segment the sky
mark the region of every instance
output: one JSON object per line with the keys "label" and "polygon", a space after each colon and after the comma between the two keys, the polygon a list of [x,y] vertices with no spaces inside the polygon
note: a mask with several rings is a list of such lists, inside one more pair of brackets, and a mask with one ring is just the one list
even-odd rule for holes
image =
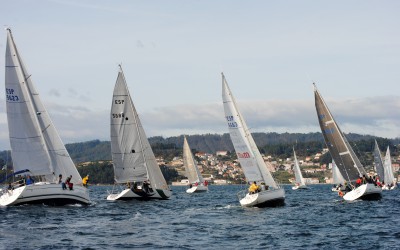
{"label": "sky", "polygon": [[[228,129],[224,116],[221,94],[221,71],[225,75],[243,116],[252,132],[304,133],[320,131],[315,108],[312,82],[316,84],[343,132],[365,134],[391,138],[400,137],[400,1],[341,0],[335,1],[292,0],[276,1],[255,0],[249,1],[229,0],[155,0],[151,1],[123,0],[108,1],[104,0],[0,0],[0,24],[4,28],[0,33],[0,76],[4,85],[6,34],[5,28],[10,27],[20,53],[35,85],[64,143],[80,142],[97,139],[109,140],[109,122],[112,94],[118,71],[118,63],[122,65],[131,95],[147,135],[168,137],[184,134],[227,133]],[[9,148],[4,87],[0,91],[0,150]]]}

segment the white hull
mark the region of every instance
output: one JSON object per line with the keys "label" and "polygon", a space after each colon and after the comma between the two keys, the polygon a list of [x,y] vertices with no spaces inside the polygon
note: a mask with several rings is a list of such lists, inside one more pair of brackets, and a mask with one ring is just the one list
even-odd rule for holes
{"label": "white hull", "polygon": [[268,190],[259,192],[254,194],[250,194],[248,193],[241,199],[240,200],[240,204],[245,207],[253,207],[251,206],[259,207],[272,206],[283,205],[284,203],[285,196],[285,192],[283,188],[277,188],[279,189]]}
{"label": "white hull", "polygon": [[19,205],[24,204],[42,204],[55,205],[76,204],[78,203],[86,205],[90,203],[89,198],[88,189],[84,187],[77,185],[73,187],[73,191],[68,189],[63,190],[60,184],[39,182],[31,185],[23,186],[16,188],[13,190],[4,190],[3,194],[0,197],[0,205],[3,206]]}
{"label": "white hull", "polygon": [[302,189],[308,189],[308,186],[304,185],[296,186],[298,185],[292,187],[293,190]]}
{"label": "white hull", "polygon": [[349,201],[353,201],[357,199],[361,199],[372,200],[379,199],[381,198],[382,188],[379,187],[369,183],[368,184],[364,184],[356,188],[351,191],[346,193],[343,197],[343,199]]}
{"label": "white hull", "polygon": [[345,187],[343,185],[342,187],[338,188],[340,187],[332,187],[332,190],[331,188],[332,192],[334,192],[345,191]]}
{"label": "white hull", "polygon": [[394,185],[389,188],[388,186],[384,185],[382,188],[382,190],[394,190],[396,187],[396,185]]}
{"label": "white hull", "polygon": [[193,184],[193,186],[185,191],[188,193],[203,192],[207,192],[208,190],[208,186],[201,185],[195,186]]}
{"label": "white hull", "polygon": [[107,196],[107,200],[113,201],[117,200],[121,200],[142,199],[146,200],[150,199],[168,199],[170,198],[172,194],[171,190],[163,190],[159,189],[154,192],[148,194],[144,192],[140,189],[138,189],[134,191],[128,187],[127,189],[125,189],[119,193],[115,194],[110,194]]}

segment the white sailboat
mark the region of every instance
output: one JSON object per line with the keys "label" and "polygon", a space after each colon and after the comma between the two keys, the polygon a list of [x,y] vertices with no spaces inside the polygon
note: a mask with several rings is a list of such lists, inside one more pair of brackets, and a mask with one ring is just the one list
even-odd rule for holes
{"label": "white sailboat", "polygon": [[381,188],[384,190],[392,190],[396,188],[397,184],[396,180],[394,176],[392,165],[391,161],[390,152],[389,146],[388,145],[384,161],[384,186]]}
{"label": "white sailboat", "polygon": [[[5,69],[6,104],[10,143],[12,154],[14,175],[19,174],[26,174],[28,180],[31,176],[35,181],[33,184],[16,186],[4,189],[0,197],[0,205],[5,206],[34,203],[41,204],[58,205],[82,203],[83,204],[90,204],[89,198],[88,189],[82,186],[82,179],[59,136],[41,100],[39,95],[34,86],[31,77],[26,68],[17,49],[10,29],[7,29],[7,37]],[[59,175],[65,178],[72,175],[72,181],[74,184],[72,190],[62,188],[62,185],[58,183]]]}
{"label": "white sailboat", "polygon": [[107,200],[151,199],[169,199],[172,193],[159,167],[143,128],[131,98],[121,66],[114,89],[110,117],[111,148],[114,171],[114,176],[116,184],[114,187],[119,187],[123,190],[114,194],[114,188],[111,194],[108,195]]}
{"label": "white sailboat", "polygon": [[222,75],[222,96],[225,115],[229,130],[231,139],[235,149],[238,159],[248,182],[255,183],[264,187],[258,192],[250,193],[246,190],[239,192],[238,195],[241,205],[250,207],[254,206],[258,207],[284,205],[285,195],[284,189],[277,185],[267,167],[259,151],[247,126],[242,116],[239,111],[236,103],[223,74]]}
{"label": "white sailboat", "polygon": [[315,105],[321,130],[326,144],[332,157],[341,173],[347,183],[348,191],[343,192],[339,192],[339,194],[343,194],[343,198],[350,201],[358,199],[380,199],[381,195],[382,189],[371,183],[366,183],[359,186],[360,187],[355,187],[355,181],[361,176],[367,174],[346,138],[338,126],[327,106],[319,92],[314,84]]}
{"label": "white sailboat", "polygon": [[188,180],[189,180],[189,187],[186,191],[187,193],[202,192],[208,191],[208,184],[203,178],[199,170],[195,161],[192,153],[186,138],[186,136],[184,136],[183,153],[183,162]]}
{"label": "white sailboat", "polygon": [[335,163],[333,159],[332,163],[332,173],[334,188],[333,186],[332,191],[336,192],[340,191],[344,191],[345,189],[345,184],[346,182]]}
{"label": "white sailboat", "polygon": [[378,144],[376,140],[375,141],[375,145],[373,154],[374,158],[375,168],[377,174],[380,182],[384,181],[385,175],[384,165],[380,150]]}
{"label": "white sailboat", "polygon": [[294,166],[295,182],[295,186],[292,187],[293,190],[302,189],[306,189],[308,188],[302,175],[301,171],[294,148],[293,147],[294,159]]}

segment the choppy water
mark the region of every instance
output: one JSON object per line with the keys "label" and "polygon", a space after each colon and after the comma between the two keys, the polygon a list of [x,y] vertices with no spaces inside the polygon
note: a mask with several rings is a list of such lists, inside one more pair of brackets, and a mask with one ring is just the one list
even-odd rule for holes
{"label": "choppy water", "polygon": [[49,207],[36,205],[29,205],[14,207],[0,207],[0,249],[126,249],[130,248],[145,249],[171,248],[176,249],[344,249],[400,249],[400,189],[384,192],[381,201],[366,201],[344,202],[331,191],[329,185],[314,185],[308,190],[292,191],[290,186],[286,186],[286,206],[271,208],[241,208],[235,193],[241,190],[243,186],[210,186],[209,193],[185,194],[185,187],[172,187],[175,195],[169,200],[131,201],[109,202],[105,200],[109,187],[89,187],[94,204],[90,206]]}

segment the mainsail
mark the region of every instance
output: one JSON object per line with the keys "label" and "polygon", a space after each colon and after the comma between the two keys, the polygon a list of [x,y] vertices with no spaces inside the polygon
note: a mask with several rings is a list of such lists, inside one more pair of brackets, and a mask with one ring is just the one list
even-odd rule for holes
{"label": "mainsail", "polygon": [[82,182],[81,176],[78,172],[58,134],[53,124],[47,111],[44,106],[36,89],[17,49],[10,29],[7,29],[6,61],[5,68],[6,103],[10,142],[12,153],[14,172],[29,169],[32,176],[44,176],[47,181],[56,181],[59,174],[66,176],[72,175],[74,183],[78,184]]}
{"label": "mainsail", "polygon": [[298,186],[304,186],[305,184],[304,177],[303,179],[301,171],[297,157],[294,149],[293,147],[294,159],[294,165],[295,181],[296,183],[300,185]]}
{"label": "mainsail", "polygon": [[390,153],[389,145],[387,148],[387,149],[384,161],[384,170],[385,168],[384,180],[386,185],[394,183],[395,179],[393,172],[391,160]]}
{"label": "mainsail", "polygon": [[314,84],[315,105],[321,130],[326,144],[332,157],[344,178],[350,182],[354,181],[361,175],[366,174],[364,169],[351,147],[347,140],[335,121],[332,115],[322,97]]}
{"label": "mainsail", "polygon": [[373,154],[374,156],[375,168],[378,176],[381,181],[384,180],[385,177],[384,168],[383,162],[380,150],[376,140],[375,141],[375,145]]}
{"label": "mainsail", "polygon": [[156,188],[168,188],[167,184],[158,165],[153,152],[144,131],[130,95],[123,72],[121,68],[118,74],[117,80],[114,88],[111,111],[110,115],[111,143],[112,156],[115,174],[115,180],[117,183],[150,181],[151,185]]}
{"label": "mainsail", "polygon": [[183,161],[188,179],[189,179],[189,183],[202,183],[203,179],[201,174],[197,166],[190,148],[186,138],[186,136],[184,136],[183,153]]}
{"label": "mainsail", "polygon": [[222,75],[222,96],[225,115],[228,125],[231,139],[233,144],[239,161],[246,177],[247,181],[254,182],[252,181],[265,182],[265,184],[276,188],[278,187],[267,167],[259,151],[247,126],[237,107],[236,102],[231,92],[223,74]]}

